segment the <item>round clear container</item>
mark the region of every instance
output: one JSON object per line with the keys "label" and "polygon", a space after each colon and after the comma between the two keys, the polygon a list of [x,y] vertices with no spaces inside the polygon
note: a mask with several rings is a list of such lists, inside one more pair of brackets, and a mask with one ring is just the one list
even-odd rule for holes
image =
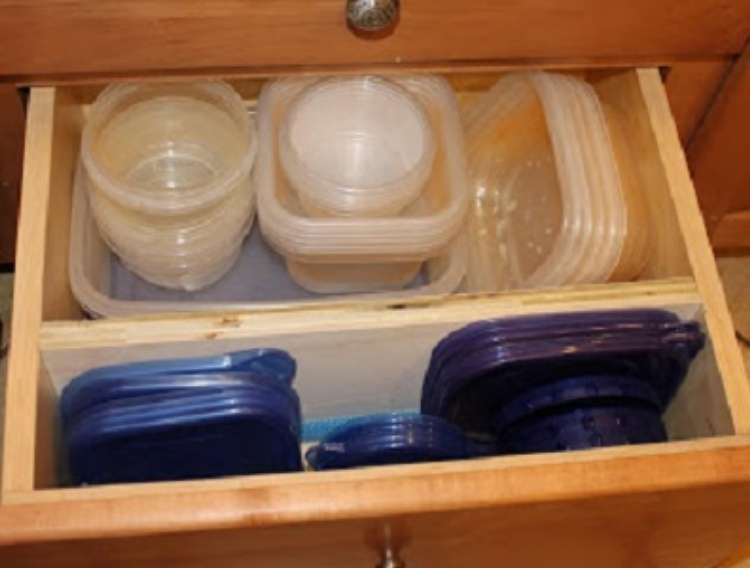
{"label": "round clear container", "polygon": [[196,82],[181,84],[122,84],[110,86],[101,93],[92,106],[83,132],[81,154],[85,169],[95,187],[123,207],[151,214],[172,215],[186,214],[217,202],[245,182],[254,162],[257,145],[254,126],[239,95],[227,84],[220,82]]}
{"label": "round clear container", "polygon": [[169,288],[195,290],[215,282],[230,269],[252,224],[254,200],[250,174],[258,145],[254,124],[238,94],[227,84],[219,82],[198,82],[186,84],[113,85],[104,90],[93,104],[83,133],[81,157],[85,172],[92,213],[105,241],[129,269],[148,281]]}
{"label": "round clear container", "polygon": [[419,100],[403,87],[383,78],[366,76],[322,80],[302,90],[289,106],[280,127],[278,149],[280,162],[289,181],[298,193],[302,206],[311,215],[356,216],[381,216],[396,215],[417,198],[431,173],[435,152],[435,142],[430,122]]}

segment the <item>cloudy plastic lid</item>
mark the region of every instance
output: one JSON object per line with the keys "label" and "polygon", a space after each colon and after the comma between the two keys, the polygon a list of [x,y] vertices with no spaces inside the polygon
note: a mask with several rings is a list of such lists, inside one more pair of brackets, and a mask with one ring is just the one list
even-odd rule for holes
{"label": "cloudy plastic lid", "polygon": [[592,87],[583,81],[569,76],[535,72],[530,78],[543,106],[556,158],[560,184],[567,187],[569,195],[578,189],[582,191],[577,207],[584,206],[589,214],[585,229],[577,234],[564,233],[559,248],[548,257],[554,261],[557,251],[557,262],[546,263],[543,269],[531,276],[527,284],[532,287],[551,286],[567,283],[604,282],[616,265],[624,242],[625,222],[625,204],[622,197],[617,168],[598,98]]}
{"label": "cloudy plastic lid", "polygon": [[308,212],[348,216],[385,216],[398,214],[419,195],[430,174],[435,153],[435,145],[429,120],[418,99],[401,86],[381,77],[359,77],[327,79],[305,88],[289,106],[279,131],[279,157],[288,178],[299,194],[302,204]]}
{"label": "cloudy plastic lid", "polygon": [[627,228],[627,211],[618,168],[603,111],[595,91],[589,84],[568,76],[541,74],[535,74],[534,80],[543,83],[555,78],[549,86],[560,89],[565,82],[573,95],[567,105],[578,118],[576,128],[584,159],[590,194],[593,223],[589,249],[584,255],[578,271],[572,282],[599,282],[606,281],[616,266],[624,245]]}

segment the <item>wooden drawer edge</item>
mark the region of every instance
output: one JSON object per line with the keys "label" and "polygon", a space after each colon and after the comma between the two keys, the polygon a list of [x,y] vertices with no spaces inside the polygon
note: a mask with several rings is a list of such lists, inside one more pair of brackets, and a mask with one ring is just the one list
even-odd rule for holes
{"label": "wooden drawer edge", "polygon": [[210,3],[188,0],[178,3],[133,0],[125,5],[117,2],[61,2],[45,1],[13,3],[0,10],[0,37],[4,39],[0,56],[0,75],[22,78],[88,76],[104,73],[135,74],[188,71],[214,74],[223,70],[298,66],[302,63],[321,66],[389,64],[395,67],[440,61],[456,64],[487,60],[499,60],[528,65],[563,60],[585,63],[605,59],[651,64],[693,56],[737,54],[747,37],[746,8],[742,2],[707,0],[659,3],[642,0],[607,4],[590,0],[568,0],[562,10],[554,1],[457,3],[449,0],[412,0],[402,3],[400,22],[391,36],[373,42],[357,37],[346,28],[343,3],[324,0]]}
{"label": "wooden drawer edge", "polygon": [[215,340],[228,338],[261,336],[269,333],[302,332],[309,329],[317,333],[329,328],[338,329],[343,327],[372,329],[397,326],[418,321],[453,320],[474,313],[476,318],[499,313],[509,316],[545,312],[665,306],[701,302],[695,283],[689,276],[665,280],[577,286],[552,290],[537,290],[494,294],[438,296],[387,304],[381,302],[361,303],[357,305],[309,308],[302,311],[291,309],[264,311],[209,314],[146,316],[123,320],[115,319],[50,322],[42,323],[39,339],[41,350],[92,348],[159,342],[176,342],[200,339]]}
{"label": "wooden drawer edge", "polygon": [[[654,496],[715,486],[731,486],[750,491],[750,437],[726,437],[706,440],[639,447],[605,449],[574,454],[491,458],[477,461],[376,468],[353,471],[322,473],[312,476],[299,475],[277,476],[269,486],[267,476],[243,479],[242,486],[223,489],[224,485],[232,486],[238,480],[151,485],[152,494],[130,495],[127,485],[100,489],[51,490],[24,494],[8,494],[0,511],[0,546],[37,541],[119,537],[164,533],[259,527],[363,519],[385,519],[397,516],[490,508],[524,507],[539,504],[582,502],[609,497]],[[200,490],[201,485],[216,487],[211,490]],[[367,499],[361,498],[366,483]]]}
{"label": "wooden drawer edge", "polygon": [[700,294],[704,301],[706,313],[706,324],[714,341],[719,369],[725,380],[726,392],[737,434],[750,434],[750,409],[746,406],[750,399],[750,387],[741,353],[734,334],[734,328],[708,237],[677,131],[663,84],[656,69],[639,69],[636,74],[644,97],[652,128],[658,142],[658,148],[682,231],[688,243],[687,252]]}

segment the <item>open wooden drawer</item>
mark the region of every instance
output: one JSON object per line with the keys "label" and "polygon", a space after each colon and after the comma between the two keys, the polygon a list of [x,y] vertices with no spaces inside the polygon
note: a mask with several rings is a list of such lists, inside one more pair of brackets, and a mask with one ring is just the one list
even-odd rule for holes
{"label": "open wooden drawer", "polygon": [[[595,71],[588,76],[603,99],[623,112],[651,212],[654,249],[642,281],[508,294],[419,298],[396,303],[347,303],[296,310],[291,306],[254,313],[194,314],[86,321],[71,294],[67,273],[72,185],[84,108],[93,90],[79,87],[37,88],[31,92],[7,397],[0,523],[0,552],[19,565],[55,564],[77,566],[117,560],[124,565],[207,564],[281,566],[374,566],[389,547],[409,566],[478,566],[500,561],[511,566],[565,565],[608,566],[714,566],[750,542],[750,526],[743,521],[750,491],[750,390],[692,187],[658,72],[654,70]],[[375,468],[327,473],[304,473],[171,483],[69,488],[59,486],[55,384],[96,365],[165,356],[211,354],[251,346],[276,346],[289,349],[299,361],[298,387],[308,418],[332,411],[314,397],[321,383],[353,393],[364,412],[384,409],[373,402],[375,389],[390,389],[415,403],[431,347],[446,332],[474,320],[502,315],[628,307],[663,307],[704,322],[709,340],[666,415],[670,443],[557,454],[486,458],[478,460]],[[492,79],[459,77],[454,83],[468,90],[484,88]]]}

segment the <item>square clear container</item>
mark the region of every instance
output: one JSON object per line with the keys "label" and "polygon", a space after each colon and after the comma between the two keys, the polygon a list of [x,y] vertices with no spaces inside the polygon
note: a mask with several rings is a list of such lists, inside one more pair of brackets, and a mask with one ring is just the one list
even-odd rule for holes
{"label": "square clear container", "polygon": [[456,99],[448,82],[435,77],[419,77],[392,79],[416,96],[426,108],[436,140],[434,167],[419,199],[397,217],[357,218],[313,217],[305,212],[294,189],[290,186],[280,165],[277,150],[278,130],[286,109],[296,95],[317,79],[285,79],[265,85],[260,98],[258,117],[261,142],[254,177],[257,190],[259,222],[264,235],[273,247],[290,261],[315,264],[421,262],[442,253],[463,227],[468,203],[462,132]]}
{"label": "square clear container", "polygon": [[474,198],[470,216],[469,289],[477,291],[546,287],[634,278],[640,272],[647,256],[647,237],[632,224],[644,213],[645,205],[633,171],[626,142],[619,133],[616,113],[611,109],[603,109],[593,88],[584,81],[567,75],[544,73],[518,73],[504,77],[466,112],[468,161]]}

